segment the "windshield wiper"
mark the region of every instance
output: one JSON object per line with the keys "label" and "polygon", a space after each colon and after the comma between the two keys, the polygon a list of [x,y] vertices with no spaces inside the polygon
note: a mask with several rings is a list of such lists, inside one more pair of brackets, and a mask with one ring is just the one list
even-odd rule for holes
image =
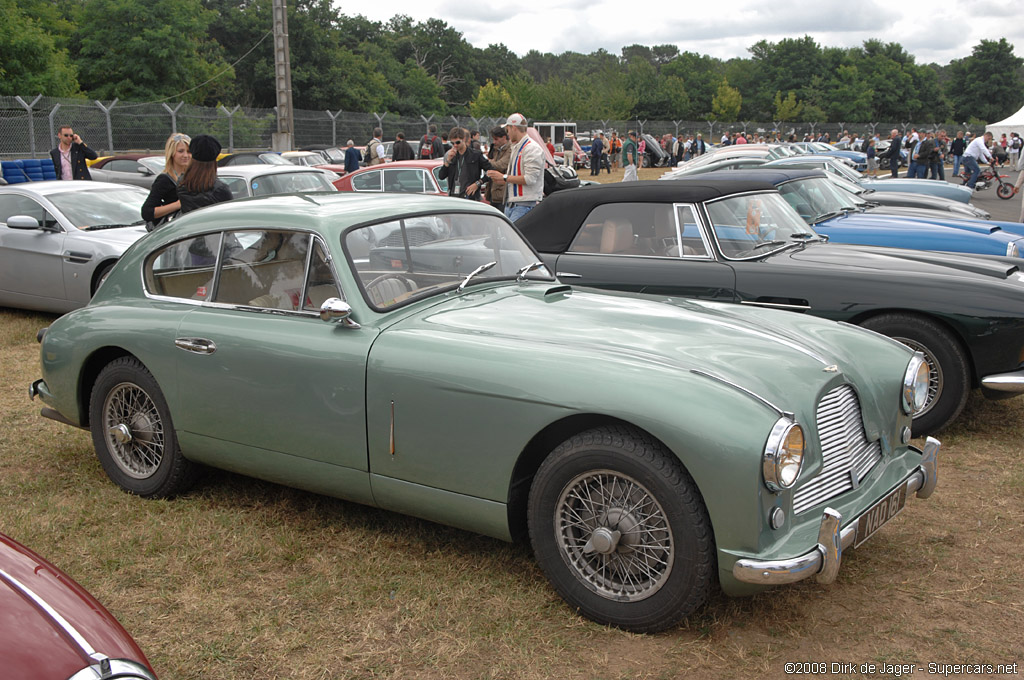
{"label": "windshield wiper", "polygon": [[461,293],[470,281],[472,279],[478,275],[494,267],[497,263],[495,260],[478,267],[469,274],[466,277],[458,287],[455,292],[457,293]]}
{"label": "windshield wiper", "polygon": [[814,224],[837,217],[840,217],[848,213],[842,210],[835,210],[826,213],[820,214],[814,218]]}
{"label": "windshield wiper", "polygon": [[145,223],[142,220],[128,224],[119,223],[92,225],[84,228],[84,230],[99,230],[117,228],[121,228],[139,226]]}
{"label": "windshield wiper", "polygon": [[525,281],[528,273],[537,269],[545,267],[544,261],[536,261],[521,268],[517,271],[516,282],[521,283]]}

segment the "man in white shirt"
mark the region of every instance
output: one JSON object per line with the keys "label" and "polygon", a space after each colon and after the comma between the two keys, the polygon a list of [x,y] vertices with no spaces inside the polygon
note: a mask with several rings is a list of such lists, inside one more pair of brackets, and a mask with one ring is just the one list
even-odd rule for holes
{"label": "man in white shirt", "polygon": [[523,114],[515,113],[508,117],[505,125],[512,148],[508,169],[506,173],[496,170],[486,171],[491,180],[507,184],[505,195],[505,215],[514,222],[531,210],[543,197],[544,154],[540,147],[527,133],[527,122]]}
{"label": "man in white shirt", "polygon": [[992,140],[992,134],[986,131],[982,137],[975,137],[967,147],[963,156],[963,163],[965,167],[970,173],[970,177],[966,184],[970,188],[974,189],[981,171],[979,162],[991,163],[993,159],[988,147]]}

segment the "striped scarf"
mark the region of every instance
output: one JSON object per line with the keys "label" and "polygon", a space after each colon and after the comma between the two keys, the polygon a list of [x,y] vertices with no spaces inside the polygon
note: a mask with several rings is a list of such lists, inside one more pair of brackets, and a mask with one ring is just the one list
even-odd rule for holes
{"label": "striped scarf", "polygon": [[[514,148],[508,170],[508,175],[513,176],[523,176],[521,152],[529,144],[533,143],[532,139],[527,135],[523,137],[523,142]],[[525,185],[509,183],[507,186],[512,192],[511,196],[516,198],[524,196]]]}

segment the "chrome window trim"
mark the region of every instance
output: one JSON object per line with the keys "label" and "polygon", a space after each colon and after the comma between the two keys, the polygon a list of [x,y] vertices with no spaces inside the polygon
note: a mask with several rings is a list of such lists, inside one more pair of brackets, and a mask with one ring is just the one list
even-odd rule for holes
{"label": "chrome window trim", "polygon": [[682,244],[682,238],[681,229],[679,223],[679,209],[682,207],[689,207],[695,219],[699,234],[705,250],[705,255],[683,255],[681,250],[677,259],[696,260],[715,260],[713,245],[709,239],[708,234],[710,230],[710,223],[706,216],[699,208],[699,204],[693,203],[673,203],[673,218],[675,222],[677,243]]}

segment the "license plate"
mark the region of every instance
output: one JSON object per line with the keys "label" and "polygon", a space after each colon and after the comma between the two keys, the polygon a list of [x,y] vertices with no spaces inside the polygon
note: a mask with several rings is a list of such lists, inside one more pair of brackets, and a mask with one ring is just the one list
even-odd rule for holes
{"label": "license plate", "polygon": [[903,484],[877,503],[859,518],[857,530],[857,536],[854,549],[867,540],[882,526],[902,511],[906,502],[906,491],[907,485]]}

